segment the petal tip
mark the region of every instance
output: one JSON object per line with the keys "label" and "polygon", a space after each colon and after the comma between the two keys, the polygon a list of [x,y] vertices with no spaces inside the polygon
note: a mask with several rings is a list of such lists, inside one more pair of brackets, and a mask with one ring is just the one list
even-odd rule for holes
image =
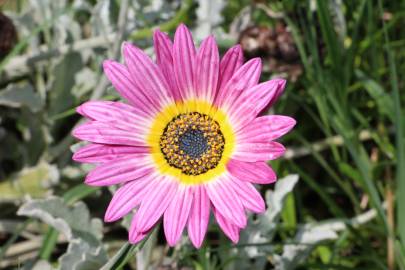
{"label": "petal tip", "polygon": [[285,79],[279,79],[279,87],[283,89],[284,89],[287,83],[287,80]]}
{"label": "petal tip", "polygon": [[239,235],[236,236],[229,239],[231,240],[233,244],[237,244],[239,241]]}
{"label": "petal tip", "polygon": [[83,106],[85,105],[83,104],[81,105],[76,108],[76,112],[81,115],[84,116],[85,116],[84,110]]}
{"label": "petal tip", "polygon": [[239,44],[235,45],[231,48],[231,53],[238,56],[238,58],[242,58],[243,61],[243,50],[241,45]]}
{"label": "petal tip", "polygon": [[242,46],[239,44],[237,44],[233,46],[232,49],[234,51],[242,51]]}
{"label": "petal tip", "polygon": [[91,186],[95,186],[93,187],[99,186],[103,186],[99,183],[98,179],[94,179],[94,178],[91,172],[90,173],[86,175],[84,182],[86,185]]}
{"label": "petal tip", "polygon": [[124,41],[122,44],[123,49],[124,48],[130,46],[132,46],[132,43],[128,41]]}
{"label": "petal tip", "polygon": [[246,228],[247,224],[247,218],[244,218],[243,220],[239,222],[241,224],[238,224],[238,226],[241,230],[242,229]]}
{"label": "petal tip", "polygon": [[159,28],[155,29],[153,32],[153,36],[154,38],[161,35],[162,34],[162,30],[161,32]]}
{"label": "petal tip", "polygon": [[175,247],[177,243],[177,241],[174,241],[176,240],[166,238],[167,242],[170,247]]}
{"label": "petal tip", "polygon": [[104,70],[108,69],[111,65],[113,61],[109,59],[107,59],[103,61],[102,65]]}
{"label": "petal tip", "polygon": [[289,127],[290,125],[290,131],[295,125],[296,127],[297,122],[294,118],[290,117],[288,117]]}
{"label": "petal tip", "polygon": [[89,173],[88,175],[86,175],[84,182],[85,184],[90,185],[92,183],[92,179]]}
{"label": "petal tip", "polygon": [[191,36],[191,31],[189,29],[184,23],[180,23],[175,32],[175,39],[179,38],[181,38],[179,37],[184,38],[184,36],[188,36],[191,37],[192,35]]}
{"label": "petal tip", "polygon": [[167,37],[168,39],[168,35],[164,32],[162,31],[158,28],[159,29],[155,29],[153,32],[153,39],[156,40],[160,39],[165,38]]}
{"label": "petal tip", "polygon": [[176,31],[179,30],[189,30],[185,23],[183,22],[181,22],[178,26],[176,30]]}
{"label": "petal tip", "polygon": [[141,233],[134,231],[135,232],[130,232],[129,235],[129,243],[134,244],[136,244],[143,240],[146,235],[146,234]]}
{"label": "petal tip", "polygon": [[108,223],[116,221],[116,220],[113,215],[109,213],[108,209],[104,216],[103,221],[104,219],[104,222]]}
{"label": "petal tip", "polygon": [[124,55],[124,59],[125,59],[129,56],[132,55],[141,49],[139,49],[131,43],[126,41],[122,45],[122,50]]}
{"label": "petal tip", "polygon": [[113,72],[114,66],[116,63],[115,61],[107,59],[103,61],[102,66],[103,71],[107,77],[108,78],[110,78],[111,77]]}
{"label": "petal tip", "polygon": [[216,40],[215,36],[212,34],[210,34],[207,38],[207,40],[211,42],[215,42]]}
{"label": "petal tip", "polygon": [[122,50],[124,54],[128,53],[129,48],[133,46],[128,42],[123,42],[122,45]]}
{"label": "petal tip", "polygon": [[260,214],[264,213],[266,209],[266,206],[263,199],[258,205],[257,211],[256,213]]}
{"label": "petal tip", "polygon": [[191,241],[194,247],[198,249],[201,248],[201,247],[203,243],[203,239],[197,239],[199,240],[193,239],[191,239]]}
{"label": "petal tip", "polygon": [[286,86],[287,82],[287,80],[282,78],[276,78],[271,80],[269,81],[271,81],[276,84],[277,84],[276,94],[275,97],[278,98],[284,90]]}
{"label": "petal tip", "polygon": [[256,58],[251,59],[252,63],[256,65],[261,65],[262,63],[262,61],[260,57],[256,57]]}
{"label": "petal tip", "polygon": [[80,134],[81,126],[77,126],[79,127],[75,127],[72,131],[71,133],[73,137],[78,138],[76,139],[80,139]]}
{"label": "petal tip", "polygon": [[81,162],[81,160],[82,156],[81,156],[80,152],[75,152],[74,154],[73,152],[72,159],[73,161],[77,162]]}

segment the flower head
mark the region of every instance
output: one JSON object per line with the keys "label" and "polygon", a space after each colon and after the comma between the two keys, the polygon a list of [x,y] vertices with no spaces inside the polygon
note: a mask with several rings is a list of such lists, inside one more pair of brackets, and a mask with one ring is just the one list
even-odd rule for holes
{"label": "flower head", "polygon": [[177,28],[173,44],[166,34],[159,31],[154,32],[154,43],[156,58],[155,63],[140,49],[128,43],[123,44],[125,65],[107,59],[103,65],[105,73],[116,89],[127,102],[89,101],[78,107],[77,111],[90,120],[73,131],[73,136],[91,143],[77,151],[73,157],[75,161],[99,164],[87,176],[85,182],[89,185],[97,186],[120,185],[108,207],[105,216],[107,222],[115,221],[135,210],[129,233],[129,241],[135,243],[143,239],[163,216],[164,231],[169,245],[175,245],[186,226],[190,238],[195,247],[201,247],[207,228],[211,210],[224,233],[234,242],[238,242],[239,232],[247,224],[246,211],[260,213],[265,210],[265,203],[253,184],[266,184],[276,182],[276,174],[265,162],[280,157],[286,149],[274,140],[286,133],[295,125],[295,120],[289,117],[276,115],[258,116],[262,110],[273,103],[281,95],[286,83],[284,79],[276,79],[258,84],[261,71],[260,58],[253,59],[244,64],[240,46],[234,46],[220,59],[216,42],[212,36],[204,39],[197,52],[190,32],[183,24]]}

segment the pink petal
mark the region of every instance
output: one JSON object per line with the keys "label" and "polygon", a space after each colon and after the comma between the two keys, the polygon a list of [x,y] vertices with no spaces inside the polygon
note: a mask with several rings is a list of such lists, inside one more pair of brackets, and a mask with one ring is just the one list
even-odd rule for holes
{"label": "pink petal", "polygon": [[213,211],[215,218],[220,227],[227,237],[234,243],[238,243],[239,239],[239,235],[240,229],[235,225],[229,221],[222,215],[220,214],[218,210],[214,208]]}
{"label": "pink petal", "polygon": [[127,157],[120,159],[114,160],[110,162],[100,165],[94,169],[86,176],[85,183],[92,186],[106,186],[126,182],[137,179],[149,174],[153,171],[153,168],[146,156],[142,154],[138,154],[138,155]]}
{"label": "pink petal", "polygon": [[284,89],[285,83],[286,81],[282,79],[275,79],[260,84],[250,88],[243,92],[236,100],[227,110],[229,114],[230,120],[236,127],[234,128],[238,130],[245,126],[256,118],[256,117],[268,104],[272,103],[277,96],[280,92],[280,89]]}
{"label": "pink petal", "polygon": [[206,186],[207,193],[214,207],[225,217],[240,228],[244,228],[246,226],[247,220],[242,203],[239,197],[234,189],[233,190],[231,179],[230,181],[229,176],[225,176],[215,181],[209,182]]}
{"label": "pink petal", "polygon": [[265,203],[261,195],[251,183],[244,181],[242,181],[234,177],[233,177],[232,181],[235,185],[234,188],[239,196],[240,196],[243,206],[247,209],[255,213],[263,213],[265,210]]}
{"label": "pink petal", "polygon": [[276,139],[282,136],[291,130],[297,122],[292,118],[287,116],[277,115],[269,115],[256,118],[241,130],[238,133],[238,140],[246,142],[268,142]]}
{"label": "pink petal", "polygon": [[183,100],[190,99],[194,97],[193,85],[194,77],[193,79],[196,52],[194,44],[191,33],[184,24],[180,24],[177,29],[174,38],[173,52],[174,74],[178,87],[180,93]]}
{"label": "pink petal", "polygon": [[[95,121],[91,121],[83,124],[77,127],[72,131],[72,135],[81,140],[97,143],[106,144],[122,145],[141,146],[146,146],[145,139],[143,134],[144,130],[134,127],[116,126],[116,123],[112,122],[107,123]],[[119,128],[126,128],[124,130]]]}
{"label": "pink petal", "polygon": [[137,231],[133,228],[130,228],[129,235],[129,242],[132,244],[137,244],[145,238],[150,232],[150,230],[145,232],[141,232]]}
{"label": "pink petal", "polygon": [[134,46],[129,43],[124,43],[123,48],[124,57],[133,81],[136,86],[143,91],[145,95],[154,106],[159,109],[165,105],[171,104],[173,100],[170,95],[169,86],[161,71],[157,65],[140,49]]}
{"label": "pink petal", "polygon": [[194,192],[194,198],[192,206],[188,223],[188,234],[193,245],[197,248],[201,247],[208,225],[209,221],[210,203],[208,196],[204,187],[202,186],[196,186]]}
{"label": "pink petal", "polygon": [[144,197],[144,196],[148,189],[148,184],[150,184],[151,179],[145,176],[142,180],[132,181],[126,183],[116,191],[109,205],[105,214],[104,221],[107,222],[112,222],[117,220],[121,218],[133,210],[137,206],[140,204]]}
{"label": "pink petal", "polygon": [[178,183],[174,180],[170,178],[166,177],[161,177],[158,179],[156,179],[145,196],[143,200],[139,209],[135,215],[135,217],[132,221],[131,228],[139,232],[144,232],[150,229],[158,220],[162,215],[174,198],[178,187]]}
{"label": "pink petal", "polygon": [[220,93],[230,79],[238,69],[242,66],[243,62],[243,53],[240,45],[239,44],[232,47],[226,52],[221,60],[220,65],[220,70],[219,85],[218,90]]}
{"label": "pink petal", "polygon": [[180,186],[175,196],[166,210],[164,214],[164,230],[168,244],[173,247],[177,243],[180,238],[189,216],[189,215],[193,200],[193,188],[186,186]]}
{"label": "pink petal", "polygon": [[120,158],[127,155],[143,153],[148,153],[150,149],[145,147],[127,146],[115,145],[93,144],[89,144],[76,151],[73,156],[72,159],[78,162],[87,163],[104,163],[114,159]]}
{"label": "pink petal", "polygon": [[271,107],[279,98],[283,93],[285,89],[287,81],[282,79],[281,79],[279,84],[280,84],[276,91],[276,92],[273,96],[270,101],[267,105],[266,107]]}
{"label": "pink petal", "polygon": [[234,73],[230,80],[226,84],[219,92],[215,103],[218,107],[222,106],[226,108],[229,108],[241,94],[245,90],[250,88],[254,86],[258,83],[260,77],[261,71],[261,62],[260,58],[254,58],[249,61],[239,68],[236,73]]}
{"label": "pink petal", "polygon": [[137,126],[148,127],[150,123],[149,117],[140,110],[130,105],[121,102],[105,101],[89,101],[84,103],[77,108],[77,112],[90,119],[93,120],[108,122],[113,121],[121,123],[124,125],[135,125]]}
{"label": "pink petal", "polygon": [[284,154],[285,150],[284,146],[277,142],[272,141],[267,143],[246,143],[242,142],[238,144],[234,154],[231,158],[242,161],[251,162],[262,161],[273,160],[278,158]]}
{"label": "pink petal", "polygon": [[103,68],[106,75],[119,93],[123,97],[131,103],[135,107],[142,111],[147,115],[153,116],[153,114],[157,110],[152,109],[148,100],[144,95],[141,90],[137,88],[133,81],[129,72],[125,66],[121,64],[114,61],[108,60],[103,61]]}
{"label": "pink petal", "polygon": [[275,172],[271,168],[271,167],[264,162],[247,162],[231,159],[227,164],[227,168],[230,173],[237,178],[241,180],[259,184],[267,184],[274,183],[277,179]]}
{"label": "pink petal", "polygon": [[176,82],[174,75],[173,58],[172,54],[173,46],[171,41],[168,35],[158,30],[155,30],[153,38],[157,64],[161,70],[169,85],[170,90],[173,96],[176,101],[180,100],[181,98]]}
{"label": "pink petal", "polygon": [[219,56],[218,49],[214,36],[210,36],[202,42],[196,58],[196,65],[194,77],[194,88],[197,92],[198,97],[209,102],[213,102],[216,92],[219,74]]}

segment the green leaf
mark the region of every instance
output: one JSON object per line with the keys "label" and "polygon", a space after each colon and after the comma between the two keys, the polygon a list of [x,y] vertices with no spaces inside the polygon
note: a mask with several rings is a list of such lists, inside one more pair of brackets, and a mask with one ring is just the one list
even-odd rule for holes
{"label": "green leaf", "polygon": [[361,71],[357,70],[356,73],[360,80],[360,83],[364,86],[368,93],[373,99],[376,103],[379,113],[388,117],[392,121],[395,114],[394,109],[394,105],[390,95],[383,87],[374,80],[368,77]]}
{"label": "green leaf", "polygon": [[[156,239],[156,235],[158,230],[158,226],[157,228],[155,227],[152,232],[149,233],[142,241],[138,243],[133,245],[128,242],[123,245],[114,255],[112,258],[110,258],[108,262],[103,265],[103,267],[99,269],[101,270],[111,270],[122,269],[133,256],[142,249],[143,249],[148,240],[152,237],[152,238]],[[148,250],[152,247],[147,247]]]}
{"label": "green leaf", "polygon": [[[325,42],[328,50],[328,54],[331,59],[331,63],[335,71],[341,70],[342,64],[341,66],[342,60],[341,54],[342,50],[342,45],[337,37],[333,23],[331,17],[330,11],[327,5],[328,3],[327,1],[317,0],[317,13],[321,30],[322,31],[323,39]],[[335,74],[338,75],[340,74]]]}
{"label": "green leaf", "polygon": [[122,262],[123,258],[126,258],[132,251],[134,246],[129,243],[125,243],[114,255],[100,270],[105,270],[116,269],[116,265],[117,266]]}
{"label": "green leaf", "polygon": [[[388,31],[384,21],[382,21],[383,25],[384,40],[389,68],[390,82],[392,90],[392,98],[394,110],[394,114],[395,136],[396,147],[397,169],[396,174],[397,190],[396,194],[397,200],[397,206],[398,230],[403,250],[405,247],[405,214],[402,208],[405,202],[405,157],[404,128],[403,109],[401,105],[401,96],[399,90],[399,86],[394,51],[391,47]],[[380,14],[384,15],[383,5],[381,0],[378,1]],[[393,232],[389,232],[391,237],[394,237]],[[401,259],[405,260],[403,256]]]}
{"label": "green leaf", "polygon": [[339,166],[340,171],[343,173],[352,180],[356,182],[356,184],[360,186],[363,184],[361,180],[360,180],[362,176],[361,175],[359,171],[354,168],[354,167],[347,163],[343,163],[343,162],[338,164]]}
{"label": "green leaf", "polygon": [[150,233],[143,241],[135,245],[133,245],[129,243],[125,243],[115,255],[104,265],[103,266],[100,270],[109,270],[122,269],[129,259],[144,246],[150,235]]}
{"label": "green leaf", "polygon": [[9,84],[6,89],[0,92],[0,105],[15,108],[20,108],[23,106],[25,106],[31,110],[31,112],[36,112],[40,111],[43,106],[43,102],[37,93],[35,93],[33,88],[30,84],[26,84],[20,85]]}
{"label": "green leaf", "polygon": [[330,260],[332,256],[332,253],[330,248],[326,246],[318,246],[316,249],[317,253],[318,252],[321,259],[323,263],[328,263]]}
{"label": "green leaf", "polygon": [[295,228],[297,224],[296,217],[295,201],[293,193],[289,193],[286,198],[285,200],[284,207],[281,214],[282,219],[285,225],[290,228]]}
{"label": "green leaf", "polygon": [[83,65],[81,55],[75,52],[71,52],[66,55],[56,66],[54,69],[54,79],[49,96],[50,100],[49,114],[51,117],[67,110],[71,108],[75,105],[75,98],[72,93],[72,89],[75,84],[75,77],[76,73],[81,69]]}

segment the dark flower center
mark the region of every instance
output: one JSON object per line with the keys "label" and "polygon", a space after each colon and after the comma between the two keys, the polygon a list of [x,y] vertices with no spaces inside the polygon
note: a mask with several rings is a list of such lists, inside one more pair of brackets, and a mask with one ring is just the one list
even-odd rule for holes
{"label": "dark flower center", "polygon": [[198,130],[188,129],[180,136],[179,137],[179,149],[192,158],[200,158],[208,149],[209,148],[207,139],[204,135],[204,131]]}
{"label": "dark flower center", "polygon": [[220,129],[219,124],[210,117],[206,115],[195,112],[184,114],[180,114],[171,120],[165,129],[160,139],[160,148],[166,160],[170,166],[180,169],[185,175],[197,175],[202,174],[216,167],[221,159],[225,142],[224,137]]}

